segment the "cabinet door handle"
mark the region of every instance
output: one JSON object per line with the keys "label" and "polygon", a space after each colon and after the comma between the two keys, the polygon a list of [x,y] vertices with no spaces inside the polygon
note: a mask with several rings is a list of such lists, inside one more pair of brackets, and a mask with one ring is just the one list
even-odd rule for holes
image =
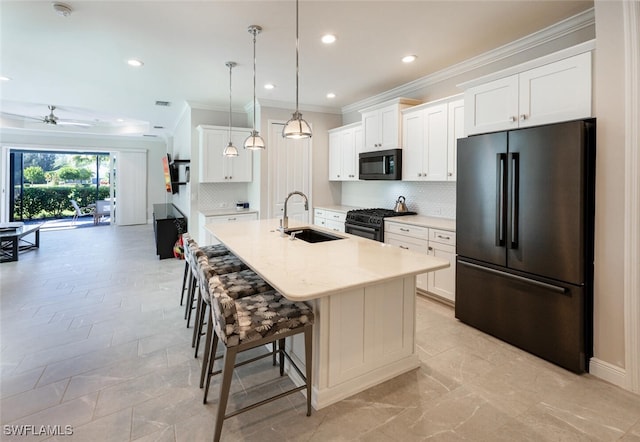
{"label": "cabinet door handle", "polygon": [[511,116],[509,119],[510,122],[516,122],[517,120],[518,119],[514,116]]}
{"label": "cabinet door handle", "polygon": [[522,121],[526,120],[527,116],[526,114],[521,114],[520,116],[520,120]]}
{"label": "cabinet door handle", "polygon": [[334,218],[338,218],[341,216],[339,215],[333,215]]}
{"label": "cabinet door handle", "polygon": [[437,235],[437,237],[441,239],[450,240],[450,237],[448,236]]}
{"label": "cabinet door handle", "polygon": [[448,176],[453,176],[453,174],[454,173],[450,172],[449,171]]}
{"label": "cabinet door handle", "polygon": [[228,218],[228,221],[234,221],[238,219],[234,217],[232,218]]}
{"label": "cabinet door handle", "polygon": [[428,249],[429,251],[433,251],[433,247],[429,246]]}
{"label": "cabinet door handle", "polygon": [[404,232],[410,232],[410,229],[402,228],[400,228],[398,229]]}
{"label": "cabinet door handle", "polygon": [[398,246],[403,249],[409,250],[409,248],[405,246],[401,245]]}

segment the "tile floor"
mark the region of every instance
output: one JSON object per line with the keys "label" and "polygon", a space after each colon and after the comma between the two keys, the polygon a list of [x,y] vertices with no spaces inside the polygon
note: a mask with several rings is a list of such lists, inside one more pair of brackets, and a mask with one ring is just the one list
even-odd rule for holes
{"label": "tile floor", "polygon": [[[190,344],[191,330],[186,329],[178,299],[184,262],[156,259],[151,225],[47,231],[41,235],[41,249],[21,254],[18,262],[0,264],[0,328],[1,403],[2,441],[211,441],[218,389],[214,381],[208,405],[202,405],[202,392],[198,387],[200,360],[194,358]],[[418,301],[417,346],[423,364],[420,368],[305,417],[303,395],[294,395],[226,421],[222,432],[224,441],[413,441],[428,440],[531,441],[640,441],[640,397],[586,375],[578,376],[543,361],[455,321],[452,309],[420,297]],[[230,408],[243,402],[250,392],[251,397],[282,388],[290,381],[274,376],[264,389],[253,386],[275,373],[267,361],[260,367],[243,367],[233,386]],[[58,436],[38,435],[14,436],[16,429],[41,433],[58,431]]]}

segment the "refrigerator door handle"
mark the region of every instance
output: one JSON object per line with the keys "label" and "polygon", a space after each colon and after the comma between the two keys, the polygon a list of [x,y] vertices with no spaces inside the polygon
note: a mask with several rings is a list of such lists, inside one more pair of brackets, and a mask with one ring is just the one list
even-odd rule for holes
{"label": "refrigerator door handle", "polygon": [[480,270],[502,277],[513,279],[519,281],[542,288],[549,291],[555,292],[560,294],[564,294],[568,291],[566,288],[550,284],[520,276],[471,263],[463,261],[458,260],[458,264]]}
{"label": "refrigerator door handle", "polygon": [[501,247],[505,245],[505,238],[506,234],[505,230],[506,224],[505,213],[506,197],[506,154],[500,152],[497,156],[497,170],[496,193],[496,246]]}
{"label": "refrigerator door handle", "polygon": [[511,163],[511,234],[510,249],[518,249],[519,227],[519,153],[510,153]]}

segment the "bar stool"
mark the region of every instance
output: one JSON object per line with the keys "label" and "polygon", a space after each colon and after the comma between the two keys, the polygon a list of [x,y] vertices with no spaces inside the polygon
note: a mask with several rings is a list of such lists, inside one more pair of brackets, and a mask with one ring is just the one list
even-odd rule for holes
{"label": "bar stool", "polygon": [[197,283],[197,261],[199,256],[206,256],[206,258],[211,259],[217,258],[229,255],[234,256],[225,246],[221,244],[199,247],[197,243],[194,240],[191,244],[188,256],[185,248],[185,257],[189,256],[189,265],[191,278],[189,280],[189,285],[187,295],[187,300],[185,308],[185,318],[187,321],[187,328],[189,327],[194,300]]}
{"label": "bar stool", "polygon": [[[204,264],[208,266],[211,274],[209,276],[229,274],[248,269],[248,266],[236,256],[230,253],[223,255],[209,258],[204,252],[198,256],[196,263],[197,275],[203,277],[203,271]],[[197,357],[202,330],[202,326],[206,313],[206,309],[208,302],[205,303],[203,295],[203,278],[198,279],[198,293],[196,301],[196,312],[192,340],[192,347],[195,347],[195,357]],[[255,290],[249,294],[257,293]],[[247,282],[251,282],[248,278]]]}
{"label": "bar stool", "polygon": [[188,232],[182,234],[183,239],[185,258],[185,267],[183,276],[183,280],[180,299],[180,305],[183,306],[184,295],[187,288],[187,278],[190,277],[190,271],[189,252],[191,254],[190,245],[195,242]]}
{"label": "bar stool", "polygon": [[[220,274],[215,274],[211,266],[201,265],[200,286],[202,290],[203,307],[200,311],[200,328],[203,325],[207,306],[210,307],[212,292],[216,290],[225,290],[230,298],[235,299],[262,293],[273,291],[273,288],[254,272],[249,269],[234,273]],[[205,377],[210,356],[211,344],[213,332],[212,321],[209,319],[207,323],[205,346],[201,371],[200,388],[203,388]],[[273,365],[276,366],[276,347],[274,343],[272,352],[273,356]],[[197,357],[197,352],[198,348],[196,347],[195,357]],[[198,341],[201,335],[201,328],[198,339]]]}
{"label": "bar stool", "polygon": [[[225,289],[212,289],[211,305],[212,321],[215,330],[211,346],[211,357],[208,366],[204,400],[206,402],[211,376],[223,372],[214,435],[215,442],[220,440],[224,420],[246,411],[302,390],[306,389],[307,409],[307,416],[311,416],[312,337],[314,316],[310,308],[304,303],[290,301],[276,291],[249,296],[234,300]],[[284,375],[284,357],[288,359],[291,365],[305,381],[304,385],[296,387],[227,414],[226,410],[232,377],[234,368],[270,356],[269,353],[235,364],[237,353],[277,341],[280,360],[280,375]],[[284,338],[304,332],[306,376],[304,375],[285,351]],[[225,347],[225,352],[222,371],[213,372],[215,353],[219,340]]]}

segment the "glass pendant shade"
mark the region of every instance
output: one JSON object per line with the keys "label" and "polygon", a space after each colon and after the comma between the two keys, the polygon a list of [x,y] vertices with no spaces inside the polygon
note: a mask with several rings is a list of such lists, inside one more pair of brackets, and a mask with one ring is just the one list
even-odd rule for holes
{"label": "glass pendant shade", "polygon": [[297,111],[293,113],[292,117],[285,125],[282,133],[284,138],[300,139],[304,138],[308,138],[312,136],[312,132],[310,127],[308,123],[302,118],[302,114]]}
{"label": "glass pendant shade", "polygon": [[298,139],[309,138],[313,135],[310,126],[302,117],[302,115],[299,111],[299,30],[299,21],[298,0],[296,0],[296,109],[291,118],[285,125],[282,132],[282,136],[285,138]]}
{"label": "glass pendant shade", "polygon": [[239,155],[238,150],[232,143],[230,140],[228,144],[225,148],[223,152],[223,156],[228,157],[236,157]]}
{"label": "glass pendant shade", "polygon": [[265,149],[265,143],[263,139],[257,131],[253,130],[251,134],[245,139],[244,144],[244,149],[254,150],[258,150]]}

